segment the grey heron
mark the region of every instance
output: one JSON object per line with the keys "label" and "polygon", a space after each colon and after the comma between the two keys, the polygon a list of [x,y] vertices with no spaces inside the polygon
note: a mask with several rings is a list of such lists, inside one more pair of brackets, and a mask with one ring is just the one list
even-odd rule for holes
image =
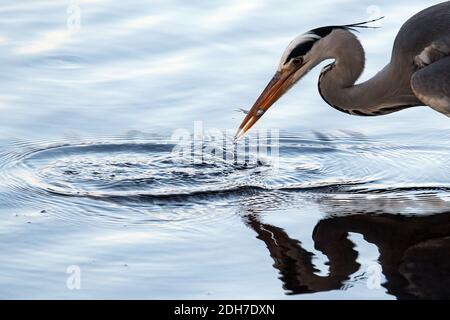
{"label": "grey heron", "polygon": [[366,116],[375,116],[384,115],[415,106],[427,106],[450,117],[450,0],[423,10],[408,20],[401,28],[395,40],[390,63],[381,71],[368,81],[358,84],[356,82],[363,72],[365,65],[365,52],[360,42],[353,32],[360,28],[369,28],[368,24],[372,21],[347,25],[321,27],[310,31],[294,39],[283,54],[277,70],[274,76],[248,113],[238,130],[237,137],[242,136],[257,122],[272,105],[312,69],[325,60],[335,60],[322,70],[319,80],[319,91],[323,99],[333,108],[351,115]]}

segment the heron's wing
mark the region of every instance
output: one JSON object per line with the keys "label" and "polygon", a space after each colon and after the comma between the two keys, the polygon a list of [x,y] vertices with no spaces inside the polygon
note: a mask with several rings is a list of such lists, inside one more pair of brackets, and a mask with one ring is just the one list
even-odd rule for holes
{"label": "heron's wing", "polygon": [[435,110],[444,114],[450,117],[450,57],[448,56],[433,63],[414,73],[411,82],[412,89],[414,93],[422,102]]}
{"label": "heron's wing", "polygon": [[447,36],[432,42],[431,45],[427,46],[419,55],[415,57],[414,62],[418,68],[423,68],[438,61],[450,56],[450,35]]}

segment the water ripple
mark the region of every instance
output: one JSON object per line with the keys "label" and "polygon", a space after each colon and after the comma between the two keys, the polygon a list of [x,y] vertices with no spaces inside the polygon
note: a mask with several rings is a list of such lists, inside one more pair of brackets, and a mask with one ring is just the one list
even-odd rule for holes
{"label": "water ripple", "polygon": [[274,159],[236,164],[214,156],[195,163],[183,161],[172,152],[175,145],[167,139],[158,138],[147,140],[137,137],[133,139],[121,137],[79,141],[75,139],[61,142],[41,142],[13,141],[0,155],[0,197],[5,206],[19,207],[23,204],[44,211],[57,218],[76,221],[83,218],[103,223],[137,224],[207,220],[211,222],[224,219],[235,214],[228,208],[239,199],[246,202],[255,194],[269,195],[275,192],[294,192],[336,195],[348,194],[359,195],[375,195],[389,197],[410,192],[433,193],[446,193],[450,191],[450,185],[446,177],[449,167],[447,159],[448,150],[444,147],[427,148],[404,144],[394,145],[381,140],[371,141],[358,136],[345,139],[320,136],[313,139],[285,136],[280,139],[278,166],[274,166]]}

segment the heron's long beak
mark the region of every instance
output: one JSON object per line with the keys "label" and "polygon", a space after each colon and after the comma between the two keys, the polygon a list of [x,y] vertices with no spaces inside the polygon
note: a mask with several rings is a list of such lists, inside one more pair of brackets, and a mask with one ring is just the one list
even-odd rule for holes
{"label": "heron's long beak", "polygon": [[244,120],[240,126],[236,134],[236,138],[242,137],[264,114],[283,94],[287,92],[292,85],[291,77],[292,77],[294,73],[289,73],[285,74],[278,71],[273,77],[267,86],[248,113]]}

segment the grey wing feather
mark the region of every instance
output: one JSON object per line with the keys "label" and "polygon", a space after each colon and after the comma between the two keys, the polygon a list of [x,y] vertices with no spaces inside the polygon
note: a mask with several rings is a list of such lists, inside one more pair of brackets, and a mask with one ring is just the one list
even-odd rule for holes
{"label": "grey wing feather", "polygon": [[445,40],[446,37],[450,36],[450,1],[446,1],[420,12],[407,21],[400,30],[395,41],[394,47],[393,58],[395,62],[401,65],[410,63],[406,58],[417,56],[422,52],[425,47],[429,46],[431,42],[434,42],[439,39]]}
{"label": "grey wing feather", "polygon": [[414,61],[417,67],[422,68],[433,63],[450,56],[450,34],[447,36],[439,39],[433,42],[423,50],[420,54],[415,57]]}
{"label": "grey wing feather", "polygon": [[411,82],[411,86],[414,93],[423,103],[440,112],[450,117],[450,57],[446,57],[437,61],[414,73]]}

